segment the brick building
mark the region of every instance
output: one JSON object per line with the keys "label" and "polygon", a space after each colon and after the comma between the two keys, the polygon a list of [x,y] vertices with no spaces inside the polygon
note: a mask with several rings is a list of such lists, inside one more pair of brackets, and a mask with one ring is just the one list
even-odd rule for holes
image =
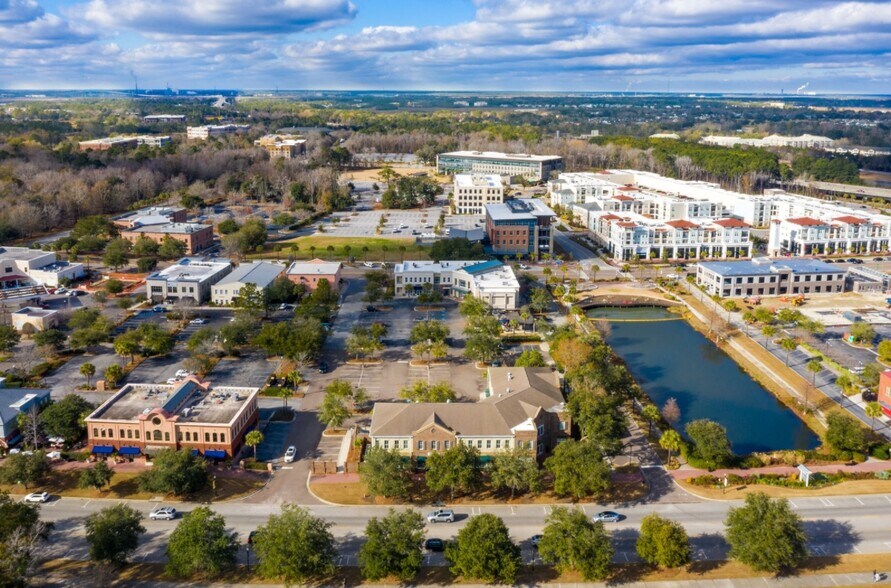
{"label": "brick building", "polygon": [[121,230],[120,237],[134,243],[141,237],[145,237],[159,244],[168,236],[186,245],[186,254],[191,255],[213,246],[214,233],[212,225],[207,225],[195,223],[180,223],[151,224],[146,226],[136,226],[132,228]]}
{"label": "brick building", "polygon": [[553,235],[551,226],[556,214],[538,199],[512,199],[500,204],[489,204],[485,206],[485,230],[493,253],[497,255],[522,255],[537,258],[546,253],[550,254],[553,250]]}

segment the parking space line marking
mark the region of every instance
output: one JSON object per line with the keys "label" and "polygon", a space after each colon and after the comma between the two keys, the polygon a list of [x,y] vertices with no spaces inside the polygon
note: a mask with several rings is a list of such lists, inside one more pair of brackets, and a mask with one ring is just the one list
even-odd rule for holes
{"label": "parking space line marking", "polygon": [[514,515],[516,514],[515,509],[512,505],[510,508],[511,510],[511,514]]}
{"label": "parking space line marking", "polygon": [[886,495],[886,496],[883,497],[886,499],[890,504],[891,502],[891,497],[890,497]]}
{"label": "parking space line marking", "polygon": [[793,500],[789,500],[789,502],[792,506],[794,508],[798,508],[797,504],[792,501]]}
{"label": "parking space line marking", "polygon": [[83,504],[81,508],[86,508],[92,501],[93,500],[89,499]]}
{"label": "parking space line marking", "polygon": [[856,500],[862,505],[866,505],[865,504],[862,500],[857,497],[852,497]]}
{"label": "parking space line marking", "polygon": [[821,503],[825,506],[829,506],[831,507],[835,505],[829,500],[830,499],[825,498],[820,498]]}

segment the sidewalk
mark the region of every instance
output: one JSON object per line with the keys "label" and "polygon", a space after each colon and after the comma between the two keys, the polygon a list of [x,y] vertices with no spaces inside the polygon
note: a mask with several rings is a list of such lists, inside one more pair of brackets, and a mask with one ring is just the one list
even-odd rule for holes
{"label": "sidewalk", "polygon": [[[759,474],[773,474],[788,475],[799,471],[793,466],[771,466],[759,468],[741,469],[721,469],[710,471],[693,468],[687,465],[683,465],[679,469],[668,472],[675,480],[685,480],[702,475],[712,475],[716,477],[722,477],[729,474],[737,475],[742,477]],[[841,471],[848,473],[869,472],[891,470],[891,462],[871,459],[853,466],[847,466],[843,464],[811,465],[806,466],[813,472],[830,473]]]}

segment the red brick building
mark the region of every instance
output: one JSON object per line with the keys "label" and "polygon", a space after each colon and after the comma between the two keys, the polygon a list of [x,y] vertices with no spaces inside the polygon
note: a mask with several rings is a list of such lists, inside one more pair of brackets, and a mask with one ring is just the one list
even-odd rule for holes
{"label": "red brick building", "polygon": [[889,417],[891,417],[891,370],[883,372],[880,376],[880,380],[878,388],[878,401],[884,414]]}
{"label": "red brick building", "polygon": [[159,244],[168,236],[178,241],[185,243],[186,247],[185,255],[191,255],[213,246],[213,226],[194,223],[167,223],[154,225],[142,226],[122,230],[120,234],[122,238],[134,243],[141,237],[146,237]]}

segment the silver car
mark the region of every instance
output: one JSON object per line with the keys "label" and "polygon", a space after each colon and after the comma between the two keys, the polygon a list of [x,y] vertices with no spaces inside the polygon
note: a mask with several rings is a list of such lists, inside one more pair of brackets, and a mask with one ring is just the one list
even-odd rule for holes
{"label": "silver car", "polygon": [[149,516],[150,520],[172,520],[176,518],[177,512],[175,508],[171,507],[158,507],[151,512]]}
{"label": "silver car", "polygon": [[442,522],[451,523],[455,521],[454,512],[450,509],[438,509],[433,511],[427,515],[427,519],[428,523],[437,523]]}

